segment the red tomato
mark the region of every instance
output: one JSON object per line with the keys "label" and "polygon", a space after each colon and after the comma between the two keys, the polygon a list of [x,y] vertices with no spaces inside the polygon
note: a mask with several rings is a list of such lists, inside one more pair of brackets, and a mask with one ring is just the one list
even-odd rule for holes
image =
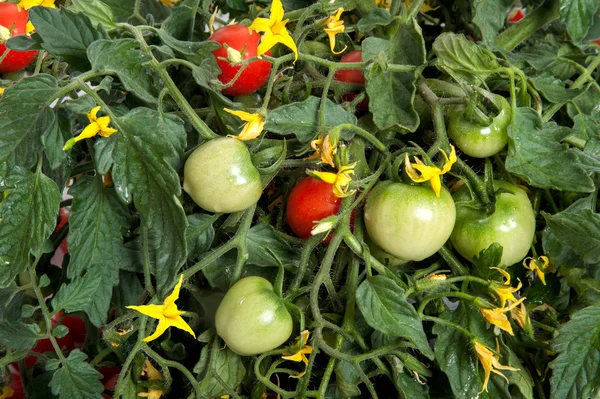
{"label": "red tomato", "polygon": [[591,41],[593,43],[599,46],[600,46],[600,38],[596,39],[595,39]]}
{"label": "red tomato", "polygon": [[[243,52],[243,59],[256,58],[258,45],[261,38],[260,34],[249,30],[247,26],[241,25],[230,25],[222,28],[214,32],[208,39],[220,43],[222,47],[212,52],[216,59],[221,72],[218,78],[224,84],[229,83],[235,76],[241,67],[240,65],[234,65],[227,61],[221,60],[218,58],[227,58],[227,51],[225,44],[230,48]],[[268,79],[271,68],[271,63],[264,60],[257,60],[250,63],[244,70],[232,86],[222,90],[222,93],[229,96],[239,96],[253,93],[260,89]],[[271,55],[271,51],[267,51],[265,55]]]}
{"label": "red tomato", "polygon": [[[16,4],[3,1],[0,5],[0,25],[12,30],[12,37],[26,33],[26,25],[28,17],[28,11],[21,9],[20,11]],[[8,73],[20,71],[29,65],[37,55],[37,51],[28,51],[22,52],[11,50],[0,64],[0,73]],[[0,44],[0,56],[4,54],[6,50],[5,44]]]}
{"label": "red tomato", "polygon": [[518,22],[524,18],[525,17],[525,13],[523,9],[521,8],[515,8],[508,14],[507,21],[509,24],[513,24]]}
{"label": "red tomato", "polygon": [[341,202],[341,198],[336,197],[333,193],[333,185],[309,176],[296,184],[290,193],[287,202],[286,220],[289,226],[296,235],[301,238],[310,238],[312,230],[316,222],[322,219],[336,214],[339,210]]}
{"label": "red tomato", "polygon": [[[98,370],[103,376],[103,379],[100,381],[103,383],[105,390],[113,392],[118,381],[118,379],[122,369],[122,367],[118,366],[112,367],[103,367]],[[102,397],[106,399],[111,399],[113,396],[106,393],[102,393]]]}
{"label": "red tomato", "polygon": [[[339,70],[335,73],[334,78],[335,79],[342,82],[360,84],[365,84],[365,80],[364,75],[362,71],[358,69],[348,69],[344,70]],[[339,61],[343,63],[358,62],[362,61],[362,50],[357,50],[349,53],[343,56]]]}
{"label": "red tomato", "polygon": [[[21,399],[25,398],[23,386],[21,376],[17,373],[11,372],[11,377],[12,379],[9,385],[4,387],[0,386],[0,398]],[[13,392],[6,396],[2,396],[8,394],[8,388]]]}
{"label": "red tomato", "polygon": [[[333,78],[342,82],[365,85],[365,78],[363,72],[358,69],[351,69],[347,70],[338,70]],[[356,50],[344,55],[340,60],[340,62],[358,62],[362,61],[362,50]],[[341,100],[344,102],[350,102],[354,100],[358,94],[356,93],[346,93],[341,96]],[[360,110],[368,110],[368,106],[369,102],[366,96],[365,99],[356,105],[356,108]]]}

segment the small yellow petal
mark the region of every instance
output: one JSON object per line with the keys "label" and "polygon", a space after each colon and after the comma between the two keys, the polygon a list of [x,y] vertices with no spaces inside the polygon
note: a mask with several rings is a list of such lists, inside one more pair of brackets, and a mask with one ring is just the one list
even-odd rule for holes
{"label": "small yellow petal", "polygon": [[86,113],[86,115],[91,123],[96,122],[97,116],[98,111],[101,109],[101,106],[96,106],[88,113]]}
{"label": "small yellow petal", "polygon": [[167,321],[170,325],[171,326],[180,329],[189,333],[195,338],[196,337],[194,332],[187,322],[180,316],[178,316],[174,318],[168,318]]}
{"label": "small yellow petal", "polygon": [[269,19],[261,18],[256,18],[249,27],[249,29],[253,30],[260,33],[270,31],[270,27],[271,27]]}
{"label": "small yellow petal", "polygon": [[165,317],[163,314],[165,306],[161,305],[150,304],[152,305],[130,306],[126,306],[127,309],[131,309],[139,312],[147,316],[158,319]]}
{"label": "small yellow petal", "polygon": [[2,386],[2,391],[0,393],[0,399],[5,399],[12,398],[14,395],[15,391],[9,386],[4,386],[3,388]]}
{"label": "small yellow petal", "polygon": [[180,275],[179,278],[178,282],[174,288],[172,293],[164,300],[164,305],[165,307],[173,305],[175,301],[179,298],[180,291],[182,284],[183,279],[183,275]]}
{"label": "small yellow petal", "polygon": [[282,21],[284,14],[284,9],[281,0],[273,0],[270,10],[270,20],[276,23]]}
{"label": "small yellow petal", "polygon": [[334,184],[335,183],[337,179],[337,173],[327,172],[309,171],[309,173],[315,177],[319,178],[321,180],[326,182],[330,184]]}
{"label": "small yellow petal", "polygon": [[168,322],[167,322],[165,318],[160,318],[157,327],[154,333],[149,336],[144,338],[142,342],[149,342],[154,340],[161,336],[168,328],[170,326]]}
{"label": "small yellow petal", "polygon": [[147,380],[152,381],[157,381],[162,379],[162,375],[147,358],[145,360],[144,367],[142,371],[142,376],[146,378]]}
{"label": "small yellow petal", "polygon": [[244,121],[249,122],[254,120],[258,114],[250,113],[242,111],[234,110],[226,108],[224,108],[224,111],[237,117]]}
{"label": "small yellow petal", "polygon": [[5,88],[0,88],[0,96],[2,96],[4,94],[5,90]]}

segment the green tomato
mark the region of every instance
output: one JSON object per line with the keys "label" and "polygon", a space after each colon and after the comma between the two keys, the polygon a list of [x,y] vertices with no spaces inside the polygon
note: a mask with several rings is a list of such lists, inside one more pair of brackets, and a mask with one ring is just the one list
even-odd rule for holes
{"label": "green tomato", "polygon": [[274,293],[272,283],[261,277],[254,276],[241,279],[228,290],[216,313],[216,331],[232,351],[242,356],[250,356],[260,354],[278,347],[288,340],[292,332],[293,326],[293,321],[282,300]]}
{"label": "green tomato", "polygon": [[[514,194],[503,192],[496,195],[495,212],[488,217],[484,211],[463,206],[457,207],[457,216],[455,226],[451,236],[451,242],[458,252],[468,260],[472,260],[474,256],[497,241],[503,248],[501,263],[509,266],[520,261],[528,254],[535,232],[535,218],[531,203],[523,190],[510,183],[502,181],[495,181],[494,185],[496,189],[506,190]],[[471,196],[467,187],[463,185],[454,195],[455,202],[471,200]]]}
{"label": "green tomato", "polygon": [[509,103],[501,96],[495,96],[501,104],[501,110],[493,119],[491,124],[487,126],[465,119],[465,106],[459,106],[452,108],[448,125],[448,135],[454,142],[459,149],[469,156],[477,158],[484,158],[494,155],[504,148],[508,141],[508,136],[507,132],[511,119],[511,108]]}
{"label": "green tomato", "polygon": [[398,258],[386,252],[376,245],[370,237],[366,234],[364,238],[365,242],[368,246],[370,251],[370,254],[381,263],[386,266],[391,267],[399,266],[407,263],[407,261]]}
{"label": "green tomato", "polygon": [[245,144],[237,139],[226,137],[211,140],[197,148],[188,158],[185,164],[183,188],[201,208],[211,212],[230,213],[245,210],[257,202],[262,194],[262,185],[259,172],[252,163],[250,154]]}
{"label": "green tomato", "polygon": [[450,194],[444,187],[441,191],[440,197],[436,197],[435,193],[429,185],[410,185],[385,181],[377,184],[369,195],[365,207],[365,224],[368,233],[373,242],[383,250],[401,260],[410,261],[420,261],[436,253],[449,238],[454,225],[456,213],[454,202]]}

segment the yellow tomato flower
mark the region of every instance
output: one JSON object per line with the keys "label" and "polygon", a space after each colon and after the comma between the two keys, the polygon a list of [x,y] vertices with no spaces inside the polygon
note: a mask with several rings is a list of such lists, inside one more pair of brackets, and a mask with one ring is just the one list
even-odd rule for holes
{"label": "yellow tomato flower", "polygon": [[414,156],[415,163],[411,163],[407,153],[405,157],[405,170],[407,174],[411,179],[413,181],[417,183],[429,181],[437,197],[440,197],[441,187],[441,180],[440,176],[448,172],[456,161],[457,160],[455,148],[451,144],[451,153],[449,158],[444,150],[440,149],[445,159],[445,162],[441,169],[435,166],[430,166],[426,165],[418,158]]}
{"label": "yellow tomato flower", "polygon": [[514,303],[513,303],[506,307],[490,309],[480,309],[480,311],[484,317],[489,323],[494,325],[514,336],[513,330],[507,317],[505,313],[511,310],[522,303],[525,298],[521,298],[521,299]]}
{"label": "yellow tomato flower", "polygon": [[163,391],[162,390],[150,389],[146,392],[142,392],[137,395],[140,397],[145,397],[149,399],[159,399],[162,397],[163,393]]}
{"label": "yellow tomato flower", "polygon": [[246,112],[233,110],[225,108],[226,112],[236,116],[247,123],[243,126],[242,132],[235,138],[244,141],[251,140],[259,137],[263,130],[265,122],[264,118],[260,114],[256,113],[248,113]]}
{"label": "yellow tomato flower", "polygon": [[117,132],[118,130],[108,127],[111,121],[109,116],[97,117],[97,114],[101,107],[97,106],[88,113],[86,114],[90,123],[78,136],[70,139],[67,142],[63,147],[63,150],[69,150],[75,143],[84,139],[93,137],[97,134],[99,134],[103,137],[108,137]]}
{"label": "yellow tomato flower", "polygon": [[433,280],[438,280],[443,281],[447,279],[447,276],[444,274],[433,274],[429,276],[428,279]]}
{"label": "yellow tomato flower", "polygon": [[520,279],[518,286],[514,289],[510,284],[511,277],[509,273],[502,269],[495,267],[491,268],[497,270],[504,276],[505,280],[503,284],[499,284],[495,282],[491,282],[491,287],[499,298],[502,308],[506,303],[506,301],[512,301],[516,303],[517,299],[514,295],[514,292],[517,292],[522,286]]}
{"label": "yellow tomato flower", "polygon": [[[282,357],[283,359],[298,362],[303,362],[307,367],[309,361],[306,355],[312,354],[313,349],[311,345],[307,345],[308,339],[310,334],[308,330],[301,331],[300,337],[296,339],[298,350],[294,353],[287,354]],[[306,373],[304,371],[295,376],[290,376],[293,378],[298,378],[302,377]]]}
{"label": "yellow tomato flower", "polygon": [[527,311],[526,307],[522,302],[519,307],[511,309],[511,316],[520,327],[528,333],[531,329],[531,325]]}
{"label": "yellow tomato flower", "polygon": [[298,51],[296,45],[285,26],[289,20],[283,20],[284,12],[283,6],[280,0],[273,0],[270,10],[270,18],[256,18],[248,28],[260,33],[264,33],[257,49],[257,55],[259,56],[265,53],[277,43],[281,43],[292,50],[295,56],[296,61],[298,57]]}
{"label": "yellow tomato flower", "polygon": [[546,285],[545,278],[545,272],[550,271],[549,264],[549,259],[545,256],[540,256],[536,259],[531,257],[524,259],[522,263],[524,267],[532,272],[531,274],[535,273],[544,285]]}
{"label": "yellow tomato flower", "polygon": [[160,305],[127,306],[127,308],[135,310],[145,315],[159,320],[156,330],[153,334],[143,339],[144,342],[149,342],[157,338],[165,332],[168,328],[172,326],[188,332],[195,338],[195,334],[189,325],[188,325],[181,316],[186,312],[178,310],[175,302],[178,298],[182,283],[183,275],[181,275],[178,282],[173,291],[164,301],[163,305]]}
{"label": "yellow tomato flower", "polygon": [[[420,10],[421,12],[426,13],[430,11],[438,9],[440,7],[434,7],[432,6],[436,3],[435,2],[434,0],[425,0],[425,2],[421,5]],[[406,6],[409,9],[412,4],[413,3],[409,0],[405,0]]]}
{"label": "yellow tomato flower", "polygon": [[484,345],[475,340],[474,344],[474,348],[477,354],[479,360],[484,370],[484,380],[482,389],[479,394],[486,390],[487,393],[487,387],[491,373],[492,372],[503,377],[508,383],[508,379],[500,372],[498,370],[518,371],[519,369],[508,366],[501,365],[499,361],[499,356],[497,355]]}
{"label": "yellow tomato flower", "polygon": [[376,0],[376,5],[379,7],[389,10],[391,7],[392,0]]}
{"label": "yellow tomato flower", "polygon": [[5,88],[0,88],[0,96],[2,96],[4,94],[5,90]]}
{"label": "yellow tomato flower", "polygon": [[55,0],[21,0],[17,5],[17,6],[26,10],[28,10],[33,7],[38,6],[46,7],[51,8],[56,8],[55,4],[54,3]]}
{"label": "yellow tomato flower", "polygon": [[146,357],[144,367],[142,371],[142,377],[145,377],[146,380],[153,381],[157,381],[162,379],[162,375]]}
{"label": "yellow tomato flower", "polygon": [[342,198],[348,196],[354,193],[354,190],[348,192],[348,186],[352,180],[351,175],[354,174],[354,169],[357,163],[353,163],[353,164],[345,166],[340,167],[337,173],[327,172],[309,171],[309,174],[313,175],[321,180],[333,185],[333,190],[335,197]]}
{"label": "yellow tomato flower", "polygon": [[340,7],[336,10],[334,14],[327,19],[326,26],[323,31],[329,36],[331,52],[335,54],[340,54],[346,50],[347,46],[339,52],[335,52],[335,36],[344,32],[344,21],[340,21],[341,14],[343,13],[344,9]]}
{"label": "yellow tomato flower", "polygon": [[0,393],[0,399],[7,399],[13,397],[15,392],[14,391],[10,386],[4,386],[3,388],[2,386],[2,391]]}
{"label": "yellow tomato flower", "polygon": [[157,0],[163,5],[172,8],[178,3],[179,3],[180,0]]}
{"label": "yellow tomato flower", "polygon": [[319,158],[322,160],[318,163],[324,163],[329,165],[335,168],[334,159],[334,155],[336,154],[337,150],[338,141],[337,137],[332,140],[328,134],[324,139],[319,135],[317,139],[311,141],[311,146],[316,152],[305,160],[310,160]]}

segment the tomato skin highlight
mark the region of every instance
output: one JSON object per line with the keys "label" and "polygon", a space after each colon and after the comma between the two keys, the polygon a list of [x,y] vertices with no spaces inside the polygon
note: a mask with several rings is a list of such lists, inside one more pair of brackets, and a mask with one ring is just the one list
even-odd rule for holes
{"label": "tomato skin highlight", "polygon": [[315,225],[315,222],[338,213],[341,203],[341,198],[336,197],[333,192],[333,185],[308,175],[295,185],[288,196],[286,208],[286,220],[291,229],[298,237],[306,239],[311,237],[311,232]]}
{"label": "tomato skin highlight", "polygon": [[510,105],[504,97],[500,96],[496,96],[501,103],[501,111],[493,118],[492,123],[488,126],[481,125],[473,121],[467,120],[464,115],[466,106],[458,106],[451,109],[447,130],[449,138],[453,140],[457,147],[463,152],[471,157],[480,158],[488,157],[496,154],[504,148],[508,142],[508,127],[511,121],[512,113]]}
{"label": "tomato skin highlight", "polygon": [[[520,261],[528,254],[535,232],[535,216],[531,203],[523,190],[510,183],[502,181],[494,181],[494,186],[496,190],[500,188],[514,193],[501,193],[496,195],[495,212],[488,217],[484,211],[466,207],[458,207],[456,223],[450,239],[455,249],[465,258],[470,261],[483,250],[495,242],[499,243],[503,248],[501,263],[509,266]],[[463,186],[452,195],[456,201],[470,200],[470,194],[467,187]]]}
{"label": "tomato skin highlight", "polygon": [[[256,32],[249,30],[247,26],[241,25],[232,25],[217,29],[207,40],[218,42],[222,47],[212,52],[221,71],[221,73],[218,78],[224,84],[229,83],[235,76],[242,66],[234,65],[218,58],[227,58],[227,51],[225,44],[230,47],[241,52],[244,51],[243,56],[244,60],[256,57],[258,45],[262,36]],[[268,79],[271,68],[271,63],[264,60],[257,60],[251,62],[240,75],[233,85],[222,90],[222,94],[230,96],[239,96],[253,93],[260,89]],[[264,54],[270,56],[272,52],[268,51]]]}
{"label": "tomato skin highlight", "polygon": [[293,321],[282,300],[274,293],[272,284],[263,277],[253,276],[241,279],[229,289],[218,308],[216,314],[216,329],[218,334],[232,351],[242,356],[250,356],[260,354],[278,347],[288,340],[292,333],[293,327]]}
{"label": "tomato skin highlight", "polygon": [[427,185],[411,185],[386,181],[378,183],[368,196],[365,206],[365,225],[370,238],[379,248],[401,260],[408,261],[419,261],[425,259],[434,254],[444,245],[450,236],[454,225],[456,213],[454,202],[449,192],[443,186],[438,198],[431,187]]}
{"label": "tomato skin highlight", "polygon": [[[20,10],[15,3],[4,2],[0,4],[0,25],[12,30],[12,37],[26,33],[26,25],[28,18],[28,11],[23,9]],[[11,73],[20,71],[28,66],[37,56],[37,51],[20,51],[10,50],[5,58],[0,64],[0,73]],[[7,49],[5,44],[0,44],[0,57]]]}
{"label": "tomato skin highlight", "polygon": [[211,212],[230,213],[245,210],[257,202],[262,194],[262,185],[259,172],[252,163],[250,153],[244,143],[235,138],[225,137],[211,140],[198,147],[188,158],[184,167],[184,179],[183,188],[201,208]]}

